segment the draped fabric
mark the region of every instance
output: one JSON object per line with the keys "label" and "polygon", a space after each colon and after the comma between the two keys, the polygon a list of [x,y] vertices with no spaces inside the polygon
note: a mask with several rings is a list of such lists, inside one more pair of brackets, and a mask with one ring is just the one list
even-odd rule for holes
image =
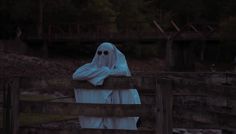
{"label": "draped fabric", "polygon": [[[88,63],[80,67],[76,70],[72,76],[74,80],[85,80],[89,81],[92,85],[97,86],[102,85],[105,78],[112,76],[123,76],[130,77],[131,75],[124,54],[117,49],[113,44],[106,42],[100,45],[97,49],[96,53],[91,63]],[[75,94],[75,98],[77,103],[85,103],[108,104],[141,104],[140,100],[139,95],[136,89],[113,90],[111,89],[85,89],[79,88],[74,90]],[[138,128],[136,128],[136,123],[139,117],[124,117],[114,118],[116,117],[109,118],[87,117],[83,116],[79,116],[79,120],[82,128],[96,128],[119,129],[130,129],[134,130]]]}

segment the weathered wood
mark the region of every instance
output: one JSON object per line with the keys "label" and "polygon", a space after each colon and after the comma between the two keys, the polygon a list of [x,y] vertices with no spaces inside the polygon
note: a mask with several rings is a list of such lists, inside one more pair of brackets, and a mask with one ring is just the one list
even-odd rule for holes
{"label": "weathered wood", "polygon": [[173,52],[173,39],[169,38],[171,39],[167,39],[166,46],[166,56],[167,66],[169,71],[172,70],[175,65],[175,62]]}
{"label": "weathered wood", "polygon": [[117,89],[119,90],[124,89],[128,89],[135,88],[135,86],[133,82],[133,79],[130,77],[110,77],[106,79],[105,78],[103,85],[101,86],[94,86],[90,83],[87,81],[77,81],[79,80],[75,81],[75,79],[72,83],[74,88],[87,89]]}
{"label": "weathered wood", "polygon": [[61,128],[61,129],[56,128],[52,128],[32,127],[22,127],[20,130],[20,134],[36,133],[39,134],[71,134],[150,134],[155,132],[152,130],[137,130],[139,131],[133,130],[128,130],[110,129],[75,129],[77,128],[65,129]]}
{"label": "weathered wood", "polygon": [[163,107],[162,102],[163,104],[162,100],[163,102],[162,96],[163,98],[160,85],[160,84],[157,83],[157,79],[155,79],[156,81],[156,86],[155,101],[155,108],[156,106],[155,117],[156,120],[155,125],[155,134],[162,133],[160,134],[164,134],[163,131],[162,125],[164,121],[163,120]]}
{"label": "weathered wood", "polygon": [[[46,92],[59,91],[63,93],[66,92],[70,91],[72,93],[70,89],[71,89],[75,88],[72,86],[79,87],[83,87],[87,89],[100,89],[105,87],[108,89],[114,88],[115,89],[120,89],[135,88],[141,91],[153,91],[154,93],[155,86],[154,77],[167,77],[171,79],[174,79],[176,88],[173,92],[175,94],[182,94],[180,93],[187,94],[185,93],[194,94],[201,94],[205,95],[210,93],[215,90],[220,94],[225,91],[221,89],[223,88],[225,89],[226,93],[233,96],[236,92],[236,87],[234,87],[219,85],[218,86],[205,83],[206,82],[199,82],[198,78],[199,79],[204,80],[203,78],[204,76],[208,77],[215,74],[223,75],[226,73],[158,73],[156,74],[140,76],[138,76],[142,74],[136,74],[131,78],[127,77],[123,77],[117,78],[110,77],[106,80],[110,81],[106,83],[109,83],[115,80],[115,85],[108,84],[108,86],[103,86],[94,88],[94,86],[93,86],[87,82],[83,81],[72,81],[69,79],[47,79],[49,80],[41,79],[25,78],[21,78],[21,88],[28,91],[37,91]],[[179,77],[186,77],[186,79],[182,79]],[[119,88],[117,88],[121,86],[120,85],[124,87]],[[170,76],[175,76],[173,77]],[[48,89],[53,89],[51,90]]]}
{"label": "weathered wood", "polygon": [[75,81],[77,80],[72,81],[72,84],[74,88],[94,89],[112,89],[116,90],[129,89],[134,88],[140,90],[155,90],[155,77],[151,76],[145,76],[141,77],[110,77],[106,79],[105,80],[103,85],[101,86],[94,86],[89,83],[90,82],[84,81]]}
{"label": "weathered wood", "polygon": [[156,113],[157,128],[156,132],[159,133],[168,134],[172,134],[172,90],[172,83],[170,80],[166,79],[162,79],[158,81],[161,82],[158,84],[157,82],[156,95],[156,107],[160,107],[157,109],[161,110]]}
{"label": "weathered wood", "polygon": [[17,134],[19,125],[18,115],[18,111],[19,93],[19,79],[15,78],[8,78],[10,79],[5,79],[4,95],[4,99],[3,106],[4,106],[3,113],[3,132],[7,134]]}
{"label": "weathered wood", "polygon": [[12,97],[11,95],[12,99],[12,115],[13,125],[13,129],[12,127],[13,134],[17,134],[18,133],[19,125],[19,117],[18,119],[19,115],[19,92],[20,94],[19,87],[19,80],[18,78],[15,78],[11,79],[11,81]]}
{"label": "weathered wood", "polygon": [[0,104],[4,103],[3,102],[3,95],[4,94],[0,93]]}
{"label": "weathered wood", "polygon": [[39,0],[38,2],[40,2],[38,4],[39,8],[38,6],[39,10],[38,21],[39,22],[37,26],[38,30],[37,28],[38,36],[38,37],[42,38],[43,30],[43,18],[44,20],[43,15],[43,7],[44,9],[43,5],[44,7],[43,0]]}
{"label": "weathered wood", "polygon": [[178,33],[180,30],[180,29],[177,25],[172,19],[171,22],[171,23],[177,31]]}
{"label": "weathered wood", "polygon": [[172,91],[173,85],[172,80],[168,80],[170,79],[166,80],[166,83],[163,83],[163,86],[161,88],[163,89],[165,94],[164,95],[165,99],[164,97],[164,103],[166,110],[166,116],[165,120],[167,121],[166,126],[166,134],[172,134],[173,132],[172,133],[173,129],[172,131],[173,127],[172,120],[172,115],[173,99]]}
{"label": "weathered wood", "polygon": [[[206,128],[210,126],[211,126],[211,128],[221,129],[225,127],[232,128],[236,128],[236,116],[229,115],[220,113],[212,112],[204,112],[204,110],[198,109],[197,111],[195,110],[186,109],[182,108],[182,109],[175,110],[173,111],[174,115],[174,127],[181,127],[192,128],[201,126],[202,128]],[[186,120],[189,124],[190,122],[189,126],[188,124],[180,124]],[[194,123],[198,123],[198,125],[190,126]],[[206,124],[206,126],[203,125]],[[179,123],[178,121],[179,119]]]}
{"label": "weathered wood", "polygon": [[53,114],[74,115],[95,116],[103,116],[108,117],[117,116],[122,117],[122,116],[126,117],[133,116],[152,116],[153,114],[153,109],[151,105],[147,105],[119,104],[113,104],[115,105],[109,104],[86,104],[72,103],[52,102],[40,102],[34,101],[36,102],[25,101],[21,101],[20,104],[20,111],[24,113],[44,113]]}
{"label": "weathered wood", "polygon": [[198,82],[183,80],[175,80],[174,84],[176,88],[173,90],[174,94],[179,94],[179,95],[183,94],[187,94],[186,93],[190,95],[190,94],[194,95],[198,94],[198,95],[213,96],[222,96],[235,97],[236,95],[236,87],[232,86],[216,85],[211,84],[207,84],[203,82]]}
{"label": "weathered wood", "polygon": [[[170,76],[174,76],[175,81],[173,90],[174,98],[183,97],[179,99],[180,104],[174,102],[173,117],[174,127],[199,128],[221,128],[226,127],[231,128],[235,128],[235,114],[236,100],[234,96],[236,96],[236,87],[230,86],[207,84],[202,80],[197,80],[207,76],[215,75],[212,73],[205,73],[201,74],[193,73],[164,73],[158,76],[154,74],[143,76],[135,76],[131,78],[111,78],[114,80],[106,79],[111,83],[115,83],[115,85],[109,84],[105,86],[111,89],[115,88],[116,90],[134,87],[141,91],[141,93],[148,91],[153,92],[158,87],[156,94],[153,94],[153,99],[157,94],[156,101],[158,105],[154,106],[150,105],[140,105],[142,106],[134,105],[117,106],[109,105],[98,105],[94,106],[86,104],[51,103],[41,102],[21,102],[22,107],[21,112],[34,112],[58,114],[66,114],[73,115],[84,114],[88,116],[95,114],[95,116],[133,116],[143,116],[146,118],[156,116],[157,121],[161,120],[157,125],[156,129],[162,131],[168,130],[171,115],[166,109],[171,109],[170,104],[172,98],[167,97],[171,94],[168,90],[163,90],[170,88],[160,77]],[[46,81],[49,86],[42,91],[50,89],[50,87],[54,87],[55,90],[62,85],[66,85],[68,87],[74,87],[70,85],[71,80],[67,80],[68,82],[53,80]],[[176,77],[180,77],[182,74],[188,79],[176,79]],[[28,87],[32,87],[39,83],[34,83]],[[189,100],[187,96],[188,96],[196,101]],[[122,83],[124,84],[122,88],[118,88]],[[79,86],[80,81],[75,83]],[[85,84],[84,88],[89,88]],[[97,89],[105,88],[103,87],[98,87]],[[101,111],[101,113],[96,113],[97,111]],[[93,85],[90,89],[94,88]],[[85,112],[84,109],[88,109]]]}
{"label": "weathered wood", "polygon": [[88,82],[87,81],[83,81],[66,79],[56,79],[28,78],[21,78],[20,88],[24,89],[26,91],[35,91],[46,92],[59,91],[63,93],[66,92],[74,93],[70,91],[74,89],[75,88],[94,89],[109,89],[118,90],[129,89],[134,88],[139,90],[143,90],[147,91],[148,90],[153,90],[154,92],[155,86],[154,77],[146,76],[142,77],[110,77],[106,79],[105,80],[103,85],[101,86],[94,86]]}
{"label": "weathered wood", "polygon": [[154,24],[162,34],[166,37],[167,37],[167,34],[166,33],[160,25],[154,20],[153,21]]}

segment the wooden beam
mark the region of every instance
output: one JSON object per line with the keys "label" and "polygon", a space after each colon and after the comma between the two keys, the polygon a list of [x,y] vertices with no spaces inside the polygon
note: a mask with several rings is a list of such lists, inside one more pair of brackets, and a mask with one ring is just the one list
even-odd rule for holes
{"label": "wooden beam", "polygon": [[160,111],[155,112],[156,116],[156,123],[157,123],[155,127],[156,129],[156,133],[168,134],[172,134],[172,84],[173,84],[171,80],[166,79],[163,79],[159,80],[161,84],[157,83],[156,98],[156,108]]}
{"label": "wooden beam", "polygon": [[220,94],[220,96],[235,97],[236,95],[236,87],[230,86],[219,85],[207,84],[204,82],[189,81],[175,80],[175,87],[174,94],[186,94],[186,93],[190,95],[190,94],[194,95],[199,94],[207,96],[213,96],[218,97]]}
{"label": "wooden beam", "polygon": [[165,56],[167,64],[167,70],[171,71],[175,65],[175,59],[174,61],[175,57],[173,55],[173,42],[172,38],[169,38],[166,43],[166,56]]}
{"label": "wooden beam", "polygon": [[154,20],[153,21],[154,25],[158,28],[161,33],[166,37],[168,37],[166,33],[160,25]]}
{"label": "wooden beam", "polygon": [[188,25],[197,33],[201,33],[196,29],[198,28],[195,27],[191,24]]}
{"label": "wooden beam", "polygon": [[[216,128],[220,129],[225,127],[232,128],[236,128],[236,116],[229,115],[220,113],[212,112],[204,112],[204,108],[201,112],[201,110],[200,108],[196,110],[196,108],[192,110],[191,109],[179,108],[180,109],[176,109],[172,112],[174,113],[174,118],[175,122],[178,120],[184,122],[184,120],[188,120],[188,122],[197,122],[200,124],[202,124],[202,127],[205,128],[207,128],[208,125],[211,125],[211,128]],[[178,124],[174,124],[174,127],[178,127],[183,126],[180,122],[180,124],[176,123]],[[187,128],[189,127],[191,126],[189,126],[185,124]],[[204,125],[203,124],[208,124],[204,127]]]}
{"label": "wooden beam", "polygon": [[87,89],[130,89],[135,88],[135,86],[133,82],[133,79],[130,77],[110,77],[106,79],[105,78],[103,85],[99,86],[94,86],[90,83],[87,81],[80,81],[76,80],[72,81],[72,84],[74,88]]}
{"label": "wooden beam", "polygon": [[159,79],[158,78],[156,82],[156,76],[144,76],[138,77],[132,76],[134,77],[110,77],[106,79],[105,80],[103,85],[101,86],[94,86],[89,83],[90,82],[84,81],[73,81],[73,87],[77,88],[90,89],[108,89],[108,90],[112,89],[117,90],[130,89],[147,90],[153,90],[155,91],[156,86],[155,86],[157,81],[158,82],[161,80]]}
{"label": "wooden beam", "polygon": [[123,105],[121,104],[117,104],[111,105],[113,104],[83,104],[55,102],[39,102],[21,101],[20,104],[20,112],[25,113],[42,113],[49,114],[70,115],[81,115],[88,116],[107,117],[111,117],[115,116],[122,117],[128,117],[133,116],[131,117],[140,116],[152,116],[154,113],[154,108],[150,105],[139,105],[127,104]]}
{"label": "wooden beam", "polygon": [[216,29],[212,28],[209,24],[207,27],[210,31],[214,31]]}
{"label": "wooden beam", "polygon": [[33,127],[21,127],[20,132],[20,134],[32,133],[37,132],[37,134],[70,134],[150,134],[155,132],[152,130],[128,130],[110,129],[86,129],[72,128],[68,129],[64,128],[51,128]]}
{"label": "wooden beam", "polygon": [[2,107],[4,108],[2,112],[3,118],[3,133],[12,134],[17,134],[19,125],[18,112],[19,104],[18,106],[19,100],[19,79],[17,78],[7,78],[9,79],[5,79],[5,86],[2,88],[4,88],[3,97],[4,98],[3,103],[4,106]]}
{"label": "wooden beam", "polygon": [[[235,111],[236,107],[234,106],[235,107],[225,106],[218,106],[207,104],[204,103],[206,102],[197,102],[196,100],[195,105],[193,101],[191,102],[192,101],[182,100],[187,102],[185,103],[187,104],[176,104],[175,102],[174,107],[174,108],[177,112],[178,110],[185,111],[195,111],[197,113],[215,114],[219,114],[231,116],[232,118],[235,117],[236,117],[236,109]],[[199,104],[196,104],[197,103]]]}
{"label": "wooden beam", "polygon": [[[25,90],[30,90],[34,91],[37,90],[43,92],[57,91],[64,92],[73,92],[74,87],[75,88],[86,89],[99,89],[97,90],[104,89],[109,89],[117,90],[130,89],[147,90],[153,90],[155,89],[155,85],[154,76],[140,76],[136,77],[135,76],[131,77],[109,77],[105,80],[103,85],[101,86],[94,86],[90,83],[87,81],[83,81],[67,79],[45,79],[25,78],[21,78],[21,88]],[[41,87],[39,88],[34,88],[36,87]]]}
{"label": "wooden beam", "polygon": [[[194,80],[204,77],[209,77],[212,75],[222,75],[222,77],[226,74],[224,73],[172,73],[164,73],[148,74],[143,76],[139,76],[142,74],[135,74],[132,78],[126,77],[121,78],[117,77],[117,78],[110,77],[105,81],[103,86],[96,87],[85,81],[72,81],[69,79],[57,79],[41,80],[26,78],[21,80],[21,88],[28,91],[34,91],[47,92],[58,91],[64,93],[68,95],[73,95],[73,91],[74,87],[88,89],[111,89],[118,90],[122,89],[135,88],[141,92],[155,92],[155,78],[157,78],[157,82],[161,82],[158,79],[161,77],[166,77],[174,80],[175,86],[176,89],[172,91],[176,95],[216,95],[225,95],[233,97],[236,96],[236,87],[233,86],[215,85],[197,80]],[[235,74],[233,73],[228,76],[234,78]],[[41,83],[46,83],[45,87],[42,86]],[[179,77],[185,77],[190,79],[184,79]],[[41,87],[43,88],[33,88],[35,87]]]}
{"label": "wooden beam", "polygon": [[39,11],[38,22],[38,35],[41,39],[42,38],[43,30],[43,18],[44,20],[43,15],[43,7],[44,9],[43,5],[44,7],[43,0],[38,0],[39,3],[38,4],[39,8],[38,6],[39,10],[38,13]]}
{"label": "wooden beam", "polygon": [[177,31],[178,33],[180,30],[180,29],[172,19],[171,22],[171,23]]}

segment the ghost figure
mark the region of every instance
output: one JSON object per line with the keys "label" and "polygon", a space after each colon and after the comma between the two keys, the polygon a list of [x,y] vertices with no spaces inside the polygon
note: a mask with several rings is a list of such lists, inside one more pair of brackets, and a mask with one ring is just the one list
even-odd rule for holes
{"label": "ghost figure", "polygon": [[[105,78],[109,76],[125,76],[130,77],[131,75],[124,55],[111,43],[105,42],[100,45],[97,49],[96,53],[91,63],[87,63],[76,70],[73,75],[73,80],[86,80],[90,82],[94,86],[102,85]],[[75,98],[77,103],[86,103],[109,104],[141,104],[140,100],[139,95],[136,89],[116,90],[103,89],[99,90],[95,89],[85,89],[79,88],[74,90],[75,94]],[[79,117],[80,124],[82,128],[95,128],[118,129],[126,129],[133,130],[137,129],[136,124],[138,117],[123,117],[115,118],[117,117],[108,118],[80,116]]]}

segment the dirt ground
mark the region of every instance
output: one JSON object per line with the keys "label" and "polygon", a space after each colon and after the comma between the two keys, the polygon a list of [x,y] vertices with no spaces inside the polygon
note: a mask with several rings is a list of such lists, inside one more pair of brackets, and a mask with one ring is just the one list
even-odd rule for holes
{"label": "dirt ground", "polygon": [[[7,76],[20,76],[41,77],[66,77],[70,77],[77,68],[86,63],[91,62],[92,58],[82,59],[56,58],[42,58],[29,56],[25,55],[10,53],[5,53],[1,52],[0,55],[0,64],[1,74]],[[165,70],[165,65],[164,61],[157,59],[149,59],[143,60],[131,59],[127,59],[128,64],[131,71],[131,72],[136,71],[152,72],[156,72]]]}

